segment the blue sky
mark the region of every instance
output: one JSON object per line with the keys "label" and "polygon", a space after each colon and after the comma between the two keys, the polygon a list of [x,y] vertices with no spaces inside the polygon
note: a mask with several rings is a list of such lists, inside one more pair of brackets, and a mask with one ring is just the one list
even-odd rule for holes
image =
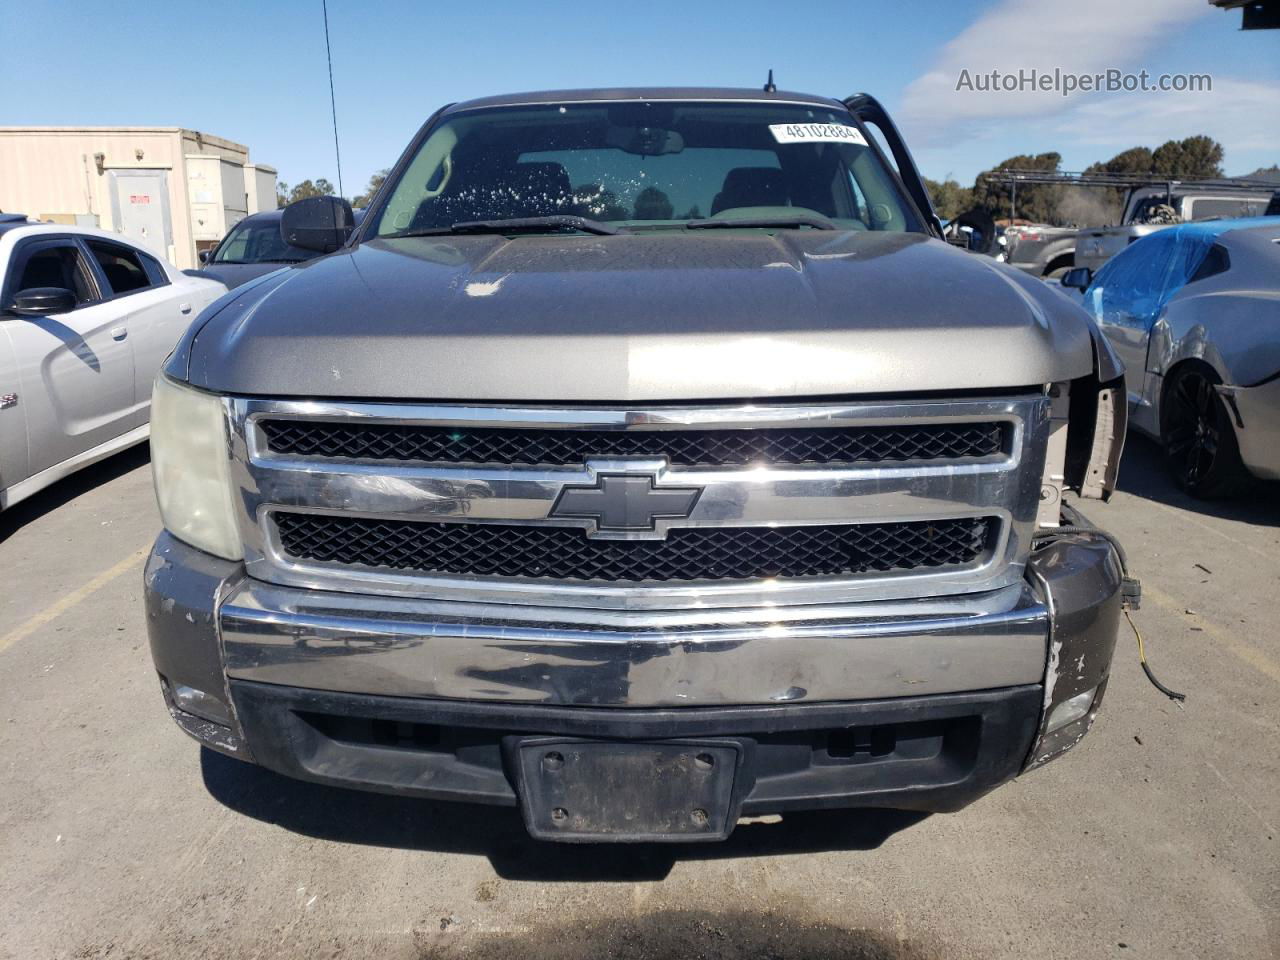
{"label": "blue sky", "polygon": [[[557,2],[426,3],[329,0],[345,193],[356,194],[374,170],[391,165],[421,122],[442,103],[495,93],[548,88],[640,84],[757,86],[771,66],[781,88],[839,96],[863,90],[881,98],[896,117],[927,176],[971,182],[976,172],[1015,153],[1059,150],[1069,170],[1133,146],[1206,131],[1224,143],[1229,175],[1280,162],[1280,31],[1240,32],[1238,12],[1221,12],[1201,0],[1075,0],[1066,6],[1036,0],[811,2]],[[246,143],[255,161],[275,165],[285,182],[324,176],[336,183],[320,0],[95,3],[0,0],[0,124],[180,125]],[[959,71],[1015,70],[1020,67],[1088,72],[1108,69],[1211,73],[1213,92],[1170,94],[984,94],[954,91]]]}

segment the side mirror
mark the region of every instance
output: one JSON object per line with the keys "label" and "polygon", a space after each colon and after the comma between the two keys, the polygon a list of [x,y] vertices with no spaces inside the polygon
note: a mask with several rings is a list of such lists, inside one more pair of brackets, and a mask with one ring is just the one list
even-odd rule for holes
{"label": "side mirror", "polygon": [[354,229],[354,215],[349,202],[343,198],[332,196],[320,196],[299,200],[285,207],[281,215],[280,232],[284,242],[294,247],[326,253],[332,252],[344,245]]}
{"label": "side mirror", "polygon": [[14,314],[21,316],[36,317],[71,312],[77,306],[77,298],[74,292],[65,288],[47,287],[35,287],[17,291],[8,310]]}
{"label": "side mirror", "polygon": [[1092,280],[1092,270],[1086,267],[1077,267],[1070,270],[1062,277],[1061,284],[1065,287],[1069,287],[1083,291],[1088,287]]}
{"label": "side mirror", "polygon": [[201,264],[208,264],[214,251],[214,247],[209,249],[203,250],[198,253],[198,259]]}

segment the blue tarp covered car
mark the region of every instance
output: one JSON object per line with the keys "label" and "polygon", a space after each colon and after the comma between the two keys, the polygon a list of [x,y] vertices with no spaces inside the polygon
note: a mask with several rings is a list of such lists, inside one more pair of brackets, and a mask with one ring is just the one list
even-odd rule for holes
{"label": "blue tarp covered car", "polygon": [[1203,497],[1226,496],[1243,488],[1251,476],[1280,480],[1280,216],[1186,223],[1136,241],[1102,267],[1085,290],[1083,302],[1126,364],[1126,384],[1133,427],[1162,441],[1174,479],[1188,492]]}

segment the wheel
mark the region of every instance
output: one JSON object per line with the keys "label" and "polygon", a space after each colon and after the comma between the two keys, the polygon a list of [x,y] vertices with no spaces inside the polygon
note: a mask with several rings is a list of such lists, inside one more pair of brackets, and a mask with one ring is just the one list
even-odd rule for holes
{"label": "wheel", "polygon": [[1242,463],[1237,442],[1227,406],[1214,388],[1221,381],[1215,374],[1203,368],[1189,367],[1176,371],[1167,386],[1161,412],[1161,441],[1170,474],[1179,488],[1197,498],[1208,499],[1222,498],[1239,493],[1248,485],[1249,476]]}
{"label": "wheel", "polygon": [[1070,265],[1060,266],[1046,272],[1044,275],[1045,279],[1055,280],[1059,279],[1072,269]]}

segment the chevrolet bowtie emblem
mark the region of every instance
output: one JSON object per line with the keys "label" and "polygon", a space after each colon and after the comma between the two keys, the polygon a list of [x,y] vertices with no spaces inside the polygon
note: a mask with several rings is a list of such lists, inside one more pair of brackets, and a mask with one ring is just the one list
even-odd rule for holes
{"label": "chevrolet bowtie emblem", "polygon": [[594,486],[565,486],[549,513],[550,517],[590,519],[594,521],[596,531],[654,531],[656,520],[662,518],[684,518],[690,516],[702,488],[657,488],[654,475],[622,474],[601,474]]}

